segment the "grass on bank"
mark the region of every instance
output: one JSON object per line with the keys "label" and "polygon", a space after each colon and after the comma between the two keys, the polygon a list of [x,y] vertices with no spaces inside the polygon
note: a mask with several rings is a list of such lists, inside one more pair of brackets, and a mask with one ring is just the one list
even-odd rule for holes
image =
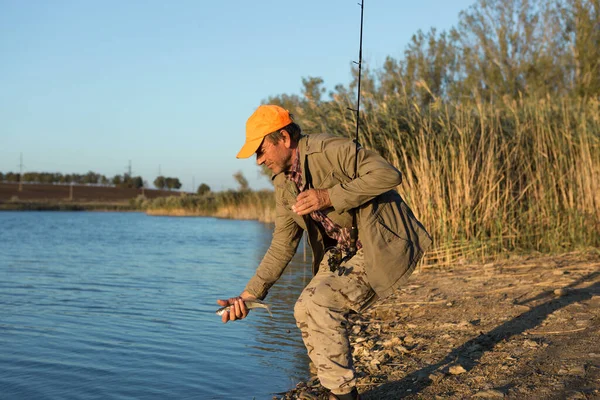
{"label": "grass on bank", "polygon": [[225,192],[212,192],[202,195],[193,195],[185,194],[148,200],[140,196],[132,202],[132,206],[144,210],[150,215],[198,216],[210,216],[222,218],[241,219],[251,219],[263,222],[274,222],[275,200],[273,191],[227,191]]}

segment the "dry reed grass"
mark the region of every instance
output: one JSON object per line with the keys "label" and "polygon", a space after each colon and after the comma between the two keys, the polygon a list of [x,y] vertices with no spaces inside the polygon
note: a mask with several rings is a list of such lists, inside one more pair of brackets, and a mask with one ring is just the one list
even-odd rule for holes
{"label": "dry reed grass", "polygon": [[[400,92],[381,99],[366,98],[365,112],[362,116],[361,144],[378,151],[403,172],[404,181],[398,190],[434,237],[437,247],[428,257],[432,262],[449,263],[459,258],[487,257],[508,251],[532,251],[553,252],[600,245],[600,116],[598,99],[586,102],[567,99],[504,99],[500,105],[480,102],[454,105],[437,100],[427,109],[422,109],[405,95]],[[338,125],[346,136],[354,136],[355,122],[341,111],[351,104],[346,99],[336,98],[339,114],[332,113],[336,118],[330,125]]]}
{"label": "dry reed grass", "polygon": [[226,192],[212,193],[203,196],[195,195],[172,196],[138,204],[139,208],[144,209],[148,215],[191,216],[208,216],[222,218],[250,220],[256,220],[269,223],[274,222],[275,216],[274,197],[272,192],[268,191],[254,192],[250,191],[240,192]]}

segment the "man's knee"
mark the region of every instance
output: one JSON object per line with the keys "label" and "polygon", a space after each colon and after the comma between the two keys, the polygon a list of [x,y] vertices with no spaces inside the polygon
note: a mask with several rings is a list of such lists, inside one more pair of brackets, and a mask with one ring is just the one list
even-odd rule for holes
{"label": "man's knee", "polygon": [[306,321],[308,317],[318,315],[328,307],[323,303],[327,303],[327,299],[323,292],[324,291],[310,290],[302,293],[302,294],[297,301],[294,307],[294,316],[298,324]]}
{"label": "man's knee", "polygon": [[296,302],[294,308],[294,317],[296,321],[297,325],[305,322],[307,314],[307,311],[304,302],[303,296],[302,294]]}

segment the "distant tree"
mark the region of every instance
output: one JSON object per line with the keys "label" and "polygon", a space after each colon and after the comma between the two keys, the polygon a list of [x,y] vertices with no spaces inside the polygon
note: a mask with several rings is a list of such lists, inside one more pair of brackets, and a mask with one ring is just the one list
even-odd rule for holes
{"label": "distant tree", "polygon": [[48,180],[45,182],[54,184],[56,183],[59,183],[61,180],[63,175],[60,173],[55,173],[53,174],[48,174]]}
{"label": "distant tree", "polygon": [[181,187],[182,185],[180,182],[178,178],[167,177],[165,180],[166,184],[166,186],[169,190],[182,188]]}
{"label": "distant tree", "polygon": [[136,176],[131,180],[132,182],[132,186],[137,189],[141,188],[144,186],[144,182],[141,176]]}
{"label": "distant tree", "polygon": [[326,89],[323,87],[324,81],[321,77],[310,77],[304,78],[303,76],[302,80],[303,88],[302,93],[307,100],[316,104],[320,103],[322,94],[326,92]]}
{"label": "distant tree", "polygon": [[569,0],[558,3],[559,18],[564,21],[563,33],[569,44],[567,47],[568,57],[571,61],[570,68],[573,81],[573,88],[577,94],[583,97],[597,98],[600,94],[600,0]]}
{"label": "distant tree", "polygon": [[117,186],[121,184],[122,184],[123,181],[121,176],[119,175],[115,175],[112,179],[112,183]]}
{"label": "distant tree", "polygon": [[84,183],[89,184],[95,184],[99,183],[100,178],[99,174],[92,172],[94,171],[89,171],[84,177]]}
{"label": "distant tree", "polygon": [[154,181],[153,183],[156,188],[159,189],[165,189],[166,187],[166,181],[164,176],[158,176]]}
{"label": "distant tree", "polygon": [[[24,173],[22,177],[23,182],[45,184],[100,184],[109,185],[115,181],[121,184],[125,183],[130,184],[133,188],[135,178],[127,180],[119,176],[109,180],[106,176],[90,171],[86,175],[76,174],[63,174],[59,172],[37,172],[33,171]],[[9,172],[7,173],[0,173],[0,181],[19,182],[19,174]]]}
{"label": "distant tree", "polygon": [[37,173],[32,172],[28,172],[23,174],[23,182],[27,182],[29,183],[37,181],[38,176]]}
{"label": "distant tree", "polygon": [[144,182],[141,176],[137,176],[133,177],[126,173],[121,177],[120,178],[120,182],[115,182],[113,178],[113,183],[117,186],[121,188],[133,188],[138,189],[144,186]]}
{"label": "distant tree", "polygon": [[19,182],[20,176],[20,174],[11,172],[8,172],[5,177],[5,180],[9,182]]}
{"label": "distant tree", "polygon": [[202,195],[209,193],[211,189],[210,188],[207,184],[203,183],[198,187],[197,192],[197,194]]}
{"label": "distant tree", "polygon": [[248,182],[241,171],[237,171],[233,176],[239,186],[239,191],[248,191],[250,190]]}

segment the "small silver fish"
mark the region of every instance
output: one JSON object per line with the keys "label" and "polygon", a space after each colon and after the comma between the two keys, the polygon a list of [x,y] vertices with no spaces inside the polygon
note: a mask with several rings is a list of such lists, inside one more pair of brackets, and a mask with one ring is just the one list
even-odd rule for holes
{"label": "small silver fish", "polygon": [[[262,308],[266,309],[269,313],[272,318],[273,316],[271,312],[270,305],[267,304],[259,300],[244,300],[247,309],[251,309]],[[225,306],[223,307],[218,309],[216,312],[217,315],[221,316],[224,312],[229,310],[232,306]]]}

